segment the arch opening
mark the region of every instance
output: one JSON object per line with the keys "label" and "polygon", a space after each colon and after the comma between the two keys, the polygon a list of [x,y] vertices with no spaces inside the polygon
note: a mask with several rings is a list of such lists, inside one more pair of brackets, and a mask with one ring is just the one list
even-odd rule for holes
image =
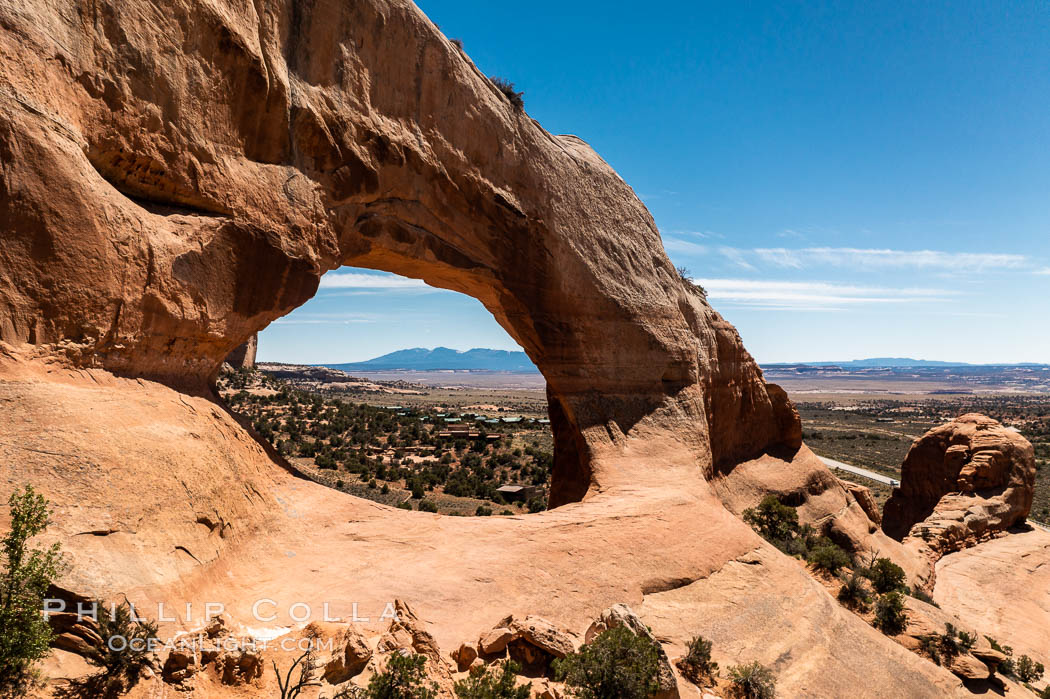
{"label": "arch opening", "polygon": [[[328,487],[398,508],[464,516],[532,514],[547,509],[559,437],[577,455],[577,437],[566,426],[565,408],[548,387],[542,373],[482,303],[464,294],[430,286],[422,280],[346,265],[323,276],[315,296],[253,337],[249,351],[243,346],[231,354],[216,383],[220,397],[299,474]],[[585,474],[583,488],[570,489],[580,500],[587,491]]]}

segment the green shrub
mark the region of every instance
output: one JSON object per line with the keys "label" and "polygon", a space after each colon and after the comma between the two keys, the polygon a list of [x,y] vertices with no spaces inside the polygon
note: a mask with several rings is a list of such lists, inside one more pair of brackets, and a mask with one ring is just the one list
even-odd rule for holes
{"label": "green shrub", "polygon": [[705,679],[709,680],[718,674],[718,665],[711,660],[712,642],[707,640],[700,636],[695,636],[689,644],[687,655],[676,663],[683,676],[695,684],[700,685]]}
{"label": "green shrub", "polygon": [[985,636],[993,650],[1000,652],[1007,656],[1012,656],[1013,651],[1012,647],[999,644],[997,640],[987,635]]}
{"label": "green shrub", "polygon": [[521,668],[517,663],[511,661],[502,664],[498,672],[491,666],[484,666],[472,668],[468,678],[455,683],[454,692],[459,699],[529,699],[531,693],[529,685],[516,686],[516,676]]}
{"label": "green shrub", "polygon": [[477,516],[492,516],[493,512],[492,508],[483,505],[479,505],[476,509],[475,514]]}
{"label": "green shrub", "polygon": [[425,656],[413,654],[404,655],[398,651],[390,656],[387,667],[383,672],[372,676],[366,691],[367,699],[434,699],[437,695],[437,686],[433,683],[426,684]]}
{"label": "green shrub", "polygon": [[875,608],[875,618],[873,622],[874,626],[887,635],[898,635],[905,630],[907,622],[907,616],[905,612],[903,595],[898,591],[893,591],[882,595],[878,598]]}
{"label": "green shrub", "polygon": [[398,504],[397,507],[399,509],[411,511],[413,509],[410,501],[405,501]]}
{"label": "green shrub", "polygon": [[878,558],[864,573],[871,580],[873,587],[877,593],[882,594],[899,589],[907,589],[905,582],[906,577],[903,569],[887,558]]}
{"label": "green shrub", "polygon": [[515,84],[501,77],[494,76],[490,78],[492,83],[500,92],[504,94],[517,111],[523,110],[524,106],[524,102],[523,98],[524,92],[516,91]]}
{"label": "green shrub", "polygon": [[847,567],[851,564],[851,559],[848,553],[840,547],[832,543],[822,543],[822,544],[810,552],[808,559],[809,563],[818,571],[823,570],[833,575],[837,574],[840,569]]}
{"label": "green shrub", "polygon": [[98,673],[82,679],[73,680],[55,694],[61,699],[115,699],[131,690],[151,666],[153,653],[157,639],[157,624],[137,617],[134,610],[127,602],[109,609],[102,601],[94,601],[95,617],[99,636],[102,640],[102,644],[93,648],[85,657],[88,663],[100,669]]}
{"label": "green shrub", "polygon": [[755,529],[765,539],[773,543],[784,542],[792,538],[799,530],[798,518],[796,508],[782,504],[775,495],[767,495],[760,503],[757,508],[748,508],[743,513],[743,519]]}
{"label": "green shrub", "polygon": [[438,512],[438,508],[437,504],[431,501],[425,500],[421,500],[418,505],[418,510],[425,512],[436,513]]}
{"label": "green shrub", "polygon": [[556,677],[564,682],[571,694],[582,699],[606,699],[613,697],[620,699],[646,699],[658,690],[659,655],[657,646],[651,640],[636,635],[625,627],[616,627],[603,632],[578,652],[553,662]]}
{"label": "green shrub", "polygon": [[965,653],[971,650],[976,641],[976,637],[966,632],[959,632],[952,623],[947,623],[945,633],[939,637],[939,648],[942,655],[950,662],[960,655]]}
{"label": "green shrub", "polygon": [[871,601],[871,596],[865,578],[856,572],[851,571],[840,575],[842,585],[837,596],[839,601],[846,607],[862,611],[867,609]]}
{"label": "green shrub", "polygon": [[547,504],[545,498],[537,497],[529,500],[527,505],[529,513],[536,513],[544,511],[547,509]]}
{"label": "green shrub", "polygon": [[937,665],[941,665],[941,653],[940,638],[934,634],[926,634],[918,637],[919,648],[920,653],[927,656]]}
{"label": "green shrub", "polygon": [[35,549],[28,546],[29,540],[45,531],[50,522],[47,499],[35,492],[32,486],[26,486],[23,490],[12,493],[8,501],[11,519],[10,530],[2,540],[3,570],[0,579],[0,692],[6,691],[21,692],[32,679],[31,664],[47,655],[52,634],[47,621],[41,613],[48,587],[64,568],[60,547],[57,543],[46,549]]}
{"label": "green shrub", "polygon": [[1043,664],[1035,661],[1027,655],[1022,655],[1014,662],[1013,675],[1025,683],[1030,683],[1039,679],[1043,676],[1045,668]]}
{"label": "green shrub", "polygon": [[772,671],[756,661],[749,664],[730,667],[728,671],[732,689],[733,695],[742,699],[773,699],[775,695],[775,677]]}

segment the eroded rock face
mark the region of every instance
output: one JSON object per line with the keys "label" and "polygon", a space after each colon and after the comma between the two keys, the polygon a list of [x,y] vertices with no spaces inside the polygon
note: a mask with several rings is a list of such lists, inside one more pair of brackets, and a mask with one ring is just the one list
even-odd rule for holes
{"label": "eroded rock face", "polygon": [[1035,475],[1033,446],[1020,434],[983,415],[968,414],[930,431],[914,443],[902,466],[901,484],[884,507],[883,530],[894,539],[912,538],[924,542],[935,555],[961,549],[1025,521],[1031,508]]}

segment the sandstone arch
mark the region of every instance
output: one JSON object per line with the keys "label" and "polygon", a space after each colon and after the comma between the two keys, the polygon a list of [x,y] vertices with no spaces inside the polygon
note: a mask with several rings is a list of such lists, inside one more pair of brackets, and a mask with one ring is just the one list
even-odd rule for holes
{"label": "sandstone arch", "polygon": [[9,12],[20,61],[4,96],[5,185],[2,206],[9,273],[0,287],[0,342],[41,353],[62,354],[77,366],[92,366],[199,390],[231,349],[314,294],[321,273],[343,264],[409,275],[478,298],[527,352],[548,379],[557,446],[553,503],[570,502],[619,476],[593,463],[594,444],[613,442],[643,420],[653,420],[691,450],[704,473],[784,443],[798,447],[797,419],[783,398],[775,404],[734,330],[680,280],[664,253],[651,216],[626,184],[580,138],[550,135],[509,101],[408,2],[335,4],[274,3],[263,11],[206,4],[165,17],[146,6],[143,13],[123,13],[104,3],[81,9],[79,21],[62,27],[69,45]]}

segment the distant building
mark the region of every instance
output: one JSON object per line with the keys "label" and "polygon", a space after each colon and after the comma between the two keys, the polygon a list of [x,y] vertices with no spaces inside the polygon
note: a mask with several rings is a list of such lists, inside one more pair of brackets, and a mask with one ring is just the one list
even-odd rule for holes
{"label": "distant building", "polygon": [[502,496],[506,501],[526,501],[536,497],[540,497],[544,495],[544,488],[541,486],[519,485],[504,485],[496,489],[496,492]]}

